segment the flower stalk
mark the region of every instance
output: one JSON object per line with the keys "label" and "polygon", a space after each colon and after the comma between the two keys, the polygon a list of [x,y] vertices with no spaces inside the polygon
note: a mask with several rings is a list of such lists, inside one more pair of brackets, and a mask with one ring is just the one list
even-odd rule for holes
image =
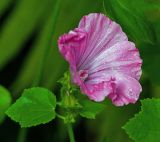
{"label": "flower stalk", "polygon": [[68,123],[67,125],[67,129],[70,141],[71,142],[75,142],[75,139],[73,129],[71,123]]}

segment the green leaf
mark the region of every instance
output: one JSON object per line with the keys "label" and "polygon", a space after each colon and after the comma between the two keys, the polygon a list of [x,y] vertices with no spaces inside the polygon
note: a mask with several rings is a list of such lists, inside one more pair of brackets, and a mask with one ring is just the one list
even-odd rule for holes
{"label": "green leaf", "polygon": [[145,4],[147,3],[141,3],[144,1],[138,0],[134,0],[134,2],[130,2],[130,0],[104,0],[104,4],[106,12],[106,14],[110,16],[110,17],[121,25],[123,30],[127,33],[129,37],[137,43],[140,44],[141,42],[154,43],[155,39],[154,38],[154,34],[151,28],[151,26],[145,15],[144,16],[141,6],[145,7],[146,6]]}
{"label": "green leaf", "polygon": [[160,107],[160,99],[148,99],[141,101],[142,103],[142,105],[140,113],[136,114],[134,118],[133,118],[123,127],[127,133],[130,137],[131,138],[136,142],[160,142]]}
{"label": "green leaf", "polygon": [[29,127],[47,123],[53,119],[55,118],[55,117],[56,98],[53,93],[48,90],[44,88],[36,87],[33,88],[24,90],[24,91],[21,97],[7,110],[6,114],[12,119],[17,122],[22,126],[20,127]]}
{"label": "green leaf", "polygon": [[91,119],[95,119],[96,115],[102,111],[103,111],[105,107],[106,106],[99,102],[94,102],[90,100],[89,99],[88,97],[84,96],[82,100],[81,98],[79,102],[82,106],[82,110],[81,108],[80,114],[83,118],[84,117]]}
{"label": "green leaf", "polygon": [[0,87],[0,123],[2,123],[5,117],[5,111],[7,110],[11,103],[11,95],[8,90],[1,86]]}

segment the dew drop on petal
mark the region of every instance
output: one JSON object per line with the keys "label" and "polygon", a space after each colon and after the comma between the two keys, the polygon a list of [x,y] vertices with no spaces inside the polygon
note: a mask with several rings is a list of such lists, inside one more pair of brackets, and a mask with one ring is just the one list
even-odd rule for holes
{"label": "dew drop on petal", "polygon": [[129,96],[133,97],[134,95],[133,91],[130,87],[129,92]]}

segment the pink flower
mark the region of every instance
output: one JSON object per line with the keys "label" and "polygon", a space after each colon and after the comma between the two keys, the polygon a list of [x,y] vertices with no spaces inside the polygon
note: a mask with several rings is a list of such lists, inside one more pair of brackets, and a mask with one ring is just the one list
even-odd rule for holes
{"label": "pink flower", "polygon": [[133,42],[128,41],[128,39],[126,35],[118,24],[110,20],[109,18],[102,14],[93,13],[83,17],[79,24],[78,28],[75,29],[67,34],[62,35],[59,39],[58,42],[60,52],[69,63],[70,65],[70,69],[73,82],[79,86],[82,92],[88,96],[92,100],[97,101],[103,101],[106,97],[110,98],[115,105],[118,106],[126,105],[130,103],[135,103],[138,99],[140,93],[142,89],[139,81],[141,74],[141,69],[142,61],[140,58],[138,50]]}

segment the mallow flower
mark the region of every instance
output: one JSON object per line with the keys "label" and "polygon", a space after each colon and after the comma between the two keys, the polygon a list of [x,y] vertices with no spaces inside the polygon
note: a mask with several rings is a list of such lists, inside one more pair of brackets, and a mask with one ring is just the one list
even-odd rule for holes
{"label": "mallow flower", "polygon": [[141,69],[142,61],[140,57],[139,52],[134,43],[129,41],[125,33],[121,29],[120,25],[111,20],[103,14],[93,13],[83,17],[80,22],[78,27],[68,33],[63,35],[59,37],[58,44],[60,52],[69,63],[70,67],[72,82],[80,87],[81,92],[87,95],[90,99],[98,102],[103,100],[107,97],[112,100],[113,104],[117,106],[121,106],[126,105],[130,103],[134,103],[139,99],[139,95],[142,90],[139,80],[141,75]]}

